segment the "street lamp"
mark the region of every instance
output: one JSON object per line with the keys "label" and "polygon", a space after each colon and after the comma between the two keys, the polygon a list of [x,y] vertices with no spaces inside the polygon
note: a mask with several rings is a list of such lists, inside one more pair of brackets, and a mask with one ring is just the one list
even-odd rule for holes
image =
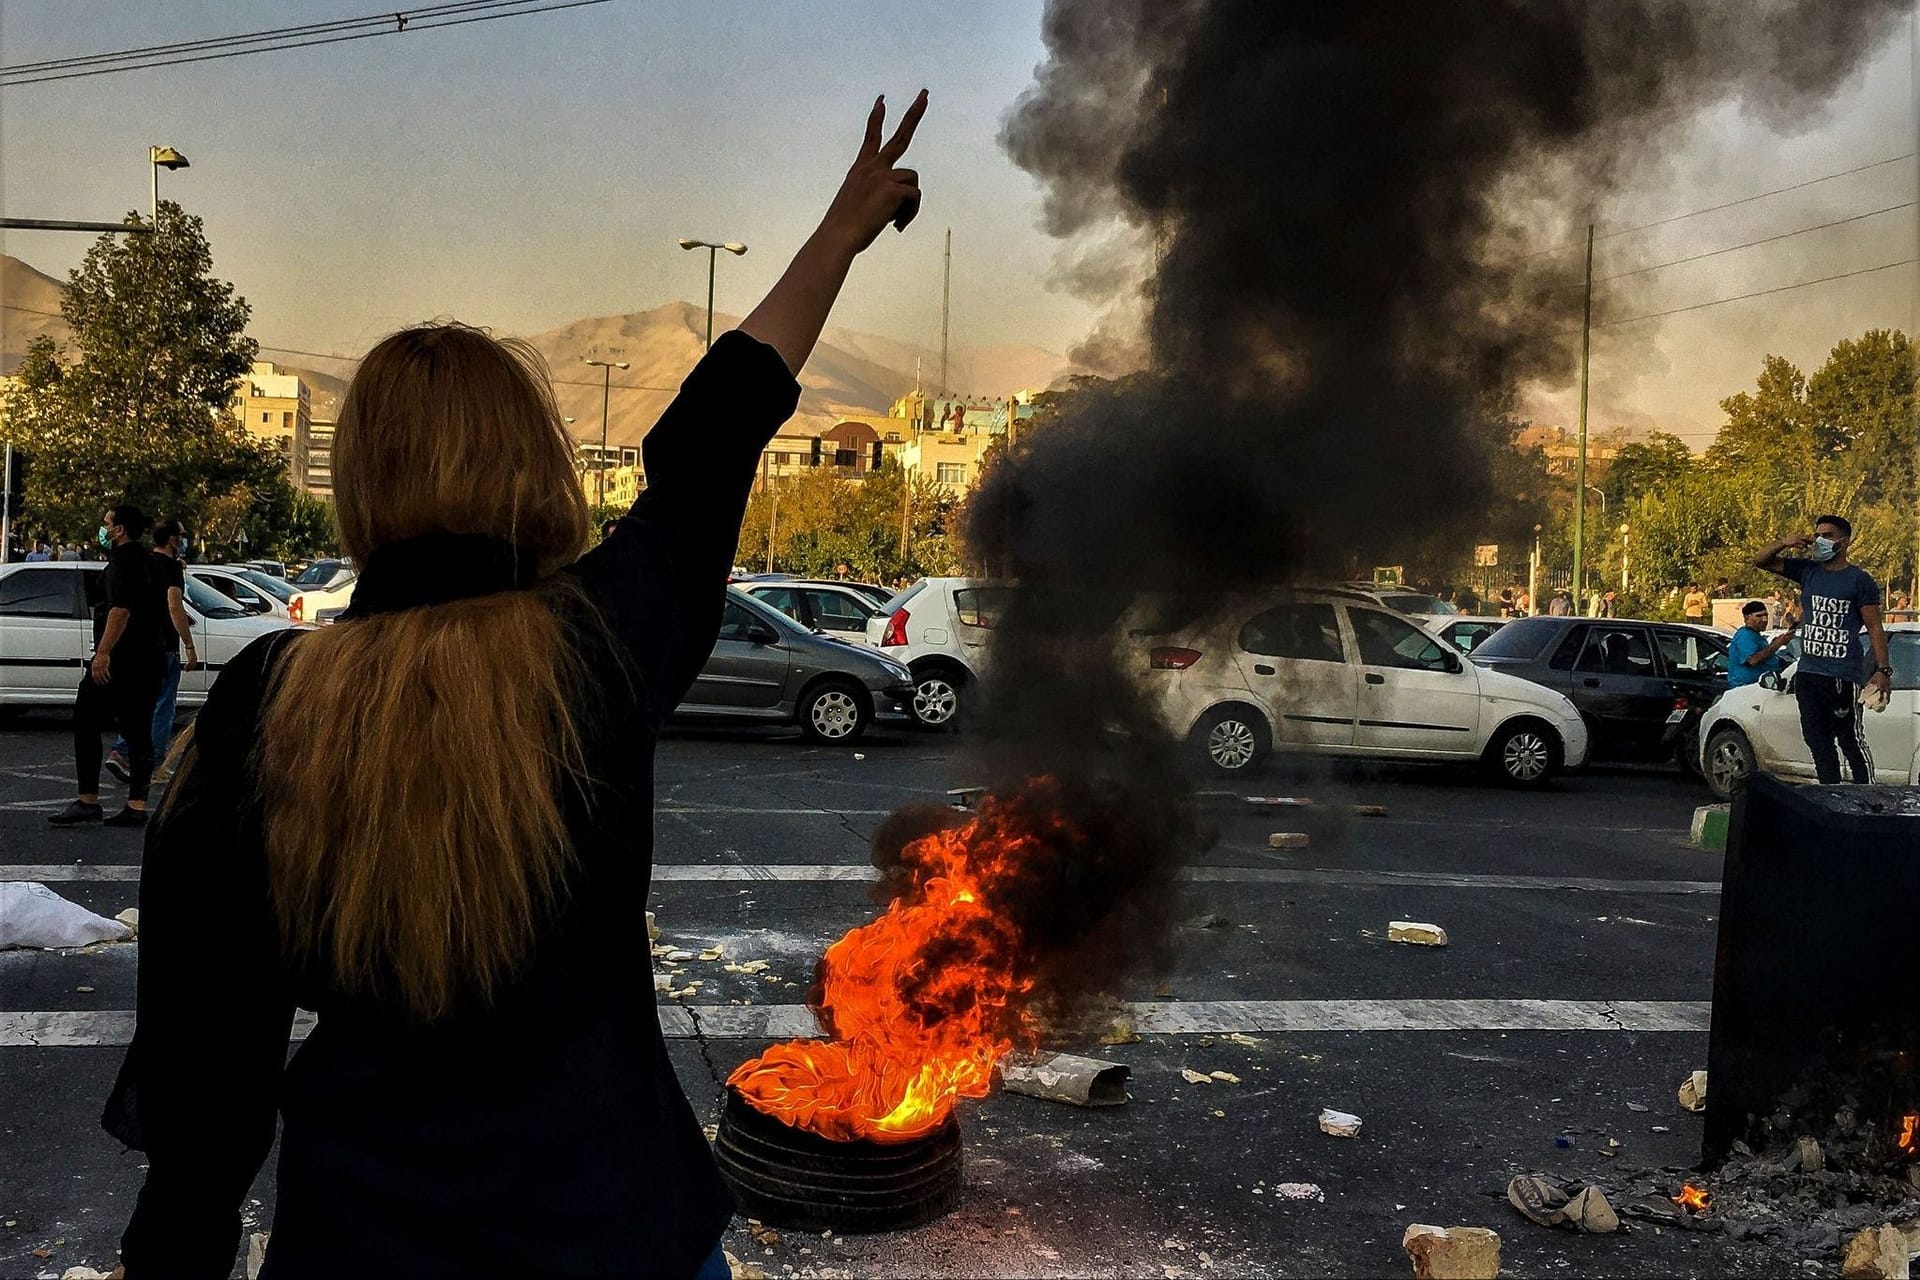
{"label": "street lamp", "polygon": [[607,448],[608,410],[611,371],[616,368],[623,370],[630,368],[630,363],[625,361],[611,362],[583,357],[583,363],[590,366],[603,368],[603,414],[601,447],[598,461],[598,495],[596,509],[604,507],[605,479],[605,468]]}
{"label": "street lamp", "polygon": [[1630,593],[1630,521],[1623,521],[1619,526],[1622,543],[1621,590],[1622,596]]}
{"label": "street lamp", "polygon": [[159,194],[158,183],[158,173],[161,168],[176,170],[191,166],[186,156],[171,147],[150,145],[149,152],[150,166],[152,178],[152,223],[157,230]]}
{"label": "street lamp", "polygon": [[715,267],[717,251],[724,250],[736,256],[744,255],[747,251],[747,245],[737,242],[716,243],[683,237],[676,242],[684,251],[705,248],[709,251],[709,282],[706,329],[706,348],[711,349],[713,323]]}

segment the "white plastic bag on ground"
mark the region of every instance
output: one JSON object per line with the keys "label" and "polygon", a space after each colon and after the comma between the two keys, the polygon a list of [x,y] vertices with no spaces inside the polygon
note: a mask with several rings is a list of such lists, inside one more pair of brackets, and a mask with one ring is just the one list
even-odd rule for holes
{"label": "white plastic bag on ground", "polygon": [[54,893],[39,882],[0,882],[0,949],[77,947],[105,941],[123,941],[133,936],[126,924],[101,916]]}

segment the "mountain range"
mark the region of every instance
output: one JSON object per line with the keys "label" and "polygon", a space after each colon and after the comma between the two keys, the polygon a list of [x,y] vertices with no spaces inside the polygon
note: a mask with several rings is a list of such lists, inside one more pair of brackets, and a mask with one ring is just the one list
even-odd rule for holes
{"label": "mountain range", "polygon": [[[522,336],[549,362],[562,415],[570,416],[576,439],[597,441],[600,436],[603,374],[581,362],[588,358],[627,362],[631,368],[613,371],[605,404],[608,443],[635,445],[655,421],[704,349],[705,308],[689,302],[670,302],[644,311],[579,319],[541,333]],[[800,376],[802,394],[795,421],[802,430],[822,430],[843,415],[884,414],[895,400],[918,384],[931,390],[938,379],[939,352],[875,335],[829,326]],[[0,254],[0,371],[12,372],[32,340],[43,334],[63,342],[69,331],[59,313],[63,284],[17,259]],[[962,345],[951,352],[950,382],[959,393],[998,397],[1023,389],[1042,389],[1073,370],[1069,359],[1035,345]],[[298,356],[298,363],[274,359],[278,353],[264,348],[260,356],[309,382],[315,418],[330,419],[336,411],[353,363]],[[715,314],[714,327],[720,332],[739,322],[737,317]]]}

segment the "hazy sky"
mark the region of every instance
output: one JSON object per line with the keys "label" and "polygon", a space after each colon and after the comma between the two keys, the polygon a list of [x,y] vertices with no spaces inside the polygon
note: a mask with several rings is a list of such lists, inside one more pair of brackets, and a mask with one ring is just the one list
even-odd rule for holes
{"label": "hazy sky", "polygon": [[[12,89],[0,94],[0,209],[13,216],[108,219],[148,204],[147,144],[177,146],[193,167],[161,176],[163,192],[205,217],[219,270],[251,300],[261,343],[349,353],[404,322],[445,314],[517,333],[704,294],[704,256],[677,250],[678,235],[748,241],[747,258],[720,262],[719,309],[743,311],[771,281],[832,194],[875,92],[901,107],[925,84],[933,104],[912,155],[929,193],[922,219],[905,237],[889,234],[856,270],[835,322],[911,342],[938,342],[941,228],[955,229],[954,332],[956,343],[1028,342],[1061,352],[1083,335],[1093,311],[1047,285],[1058,246],[1037,230],[1037,189],[996,147],[999,122],[1042,58],[1039,0],[759,0],[619,0],[598,6],[326,47]],[[1768,350],[1814,365],[1836,339],[1874,325],[1914,326],[1914,272],[1908,268],[1602,332],[1596,346],[1595,424],[1662,425],[1704,445],[1723,396],[1748,384]],[[1701,122],[1680,144],[1646,156],[1634,190],[1598,215],[1603,233],[1914,150],[1913,47],[1903,33],[1798,136],[1783,137],[1729,109]],[[371,0],[0,0],[0,60],[6,64],[368,14]],[[1655,311],[1914,256],[1913,209],[1638,278],[1630,312]],[[1601,242],[1601,275],[1915,199],[1911,160],[1659,230]],[[8,232],[1,249],[59,277],[80,259],[87,236]],[[1540,404],[1542,421],[1558,421],[1566,400]]]}

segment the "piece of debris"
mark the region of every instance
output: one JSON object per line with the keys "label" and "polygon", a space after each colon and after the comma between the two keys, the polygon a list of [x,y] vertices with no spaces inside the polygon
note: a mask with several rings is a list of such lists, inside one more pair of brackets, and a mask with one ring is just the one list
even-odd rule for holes
{"label": "piece of debris", "polygon": [[1013,1055],[1003,1060],[999,1067],[1003,1086],[1009,1092],[1077,1106],[1098,1107],[1123,1105],[1127,1100],[1125,1085],[1131,1069],[1126,1065],[1068,1054],[1054,1054],[1042,1056]]}
{"label": "piece of debris", "polygon": [[705,949],[698,953],[698,959],[709,962],[723,959],[725,948],[718,946]]}
{"label": "piece of debris", "polygon": [[745,974],[749,975],[763,972],[770,967],[770,962],[763,960],[753,960],[739,963],[728,963],[723,966],[723,971],[730,973]]}
{"label": "piece of debris", "polygon": [[1242,1082],[1240,1077],[1230,1072],[1222,1070],[1216,1070],[1209,1073],[1210,1077],[1217,1081],[1233,1084],[1238,1084]]}
{"label": "piece of debris", "polygon": [[1261,1039],[1237,1032],[1227,1034],[1224,1038],[1232,1043],[1244,1046],[1259,1046],[1265,1042]]}
{"label": "piece of debris", "polygon": [[730,1270],[732,1280],[770,1280],[767,1271],[757,1262],[744,1262],[728,1251],[722,1251]]}
{"label": "piece of debris", "polygon": [[255,1232],[250,1234],[248,1240],[245,1273],[247,1280],[258,1280],[265,1261],[265,1257],[270,1238],[270,1232]]}
{"label": "piece of debris", "polygon": [[1808,1172],[1816,1172],[1822,1169],[1824,1164],[1824,1153],[1818,1141],[1810,1136],[1799,1137],[1785,1159],[1785,1171],[1802,1170]]}
{"label": "piece of debris", "polygon": [[1318,1118],[1320,1130],[1331,1136],[1343,1138],[1352,1138],[1358,1135],[1363,1122],[1359,1116],[1328,1108],[1322,1111]]}
{"label": "piece of debris", "polygon": [[1288,1200],[1311,1201],[1325,1204],[1325,1192],[1317,1183],[1285,1182],[1277,1184],[1272,1190],[1278,1198]]}
{"label": "piece of debris", "polygon": [[968,810],[975,808],[978,802],[987,792],[987,788],[975,786],[948,789],[946,793],[951,807]]}
{"label": "piece of debris", "polygon": [[1403,1237],[1403,1248],[1412,1262],[1415,1280],[1495,1280],[1500,1270],[1500,1236],[1491,1229],[1465,1226],[1447,1228],[1414,1223],[1408,1227]]}
{"label": "piece of debris", "polygon": [[1546,1179],[1535,1175],[1519,1175],[1510,1180],[1506,1196],[1514,1208],[1530,1221],[1542,1226],[1557,1226],[1566,1220],[1565,1211],[1570,1198],[1560,1187]]}
{"label": "piece of debris", "polygon": [[0,881],[0,950],[11,948],[32,948],[51,949],[88,946],[99,942],[119,942],[131,939],[132,931],[123,921],[102,917],[77,903],[69,901],[37,881]]}
{"label": "piece of debris", "polygon": [[132,936],[137,937],[139,928],[139,919],[140,913],[138,907],[128,907],[117,913],[114,918],[128,927]]}
{"label": "piece of debris", "polygon": [[1625,1146],[1616,1138],[1608,1136],[1604,1145],[1597,1149],[1597,1154],[1606,1157],[1616,1157]]}
{"label": "piece of debris", "polygon": [[1358,816],[1386,816],[1388,811],[1386,806],[1377,804],[1356,804],[1351,807],[1351,812]]}
{"label": "piece of debris", "polygon": [[1244,796],[1244,802],[1250,805],[1265,807],[1304,807],[1313,805],[1312,798],[1287,796]]}
{"label": "piece of debris", "polygon": [[95,993],[96,987],[89,985],[81,985],[74,988],[75,992],[80,993]]}
{"label": "piece of debris", "polygon": [[61,1274],[60,1280],[111,1280],[111,1273],[100,1271],[88,1266],[80,1265],[69,1268]]}
{"label": "piece of debris", "polygon": [[695,959],[695,953],[685,949],[674,948],[667,951],[665,958],[672,963],[683,963]]}
{"label": "piece of debris", "polygon": [[659,930],[656,915],[653,911],[645,911],[645,918],[648,937],[650,944],[658,942],[659,937]]}
{"label": "piece of debris", "polygon": [[659,993],[667,993],[673,989],[673,981],[670,975],[662,974],[655,974],[653,978],[654,992]]}
{"label": "piece of debris", "polygon": [[1637,1113],[1646,1113],[1651,1109],[1646,1105],[1629,1101],[1626,1105],[1628,1110]]}
{"label": "piece of debris", "polygon": [[1232,922],[1226,916],[1213,912],[1208,912],[1194,918],[1186,923],[1186,927],[1198,930],[1211,930],[1231,927]]}
{"label": "piece of debris", "polygon": [[1297,832],[1276,832],[1270,834],[1267,841],[1269,849],[1278,850],[1302,849],[1310,846],[1309,834]]}
{"label": "piece of debris", "polygon": [[1708,1073],[1704,1070],[1694,1070],[1681,1084],[1678,1091],[1678,1098],[1681,1105],[1690,1112],[1699,1112],[1705,1110],[1708,1084]]}
{"label": "piece of debris", "polygon": [[1591,1234],[1607,1234],[1617,1231],[1620,1225],[1619,1218],[1599,1187],[1588,1185],[1570,1199],[1563,1212],[1563,1218],[1583,1232]]}
{"label": "piece of debris", "polygon": [[1099,1038],[1102,1045],[1112,1046],[1139,1043],[1140,1037],[1131,1019],[1123,1017],[1115,1018],[1108,1030]]}
{"label": "piece of debris", "polygon": [[1671,1127],[1663,1125],[1654,1125],[1650,1127],[1650,1131],[1656,1133],[1671,1133]]}
{"label": "piece of debris", "polygon": [[1910,1272],[1908,1240],[1904,1233],[1894,1226],[1865,1228],[1848,1240],[1842,1264],[1842,1276],[1847,1280],[1908,1280]]}
{"label": "piece of debris", "polygon": [[1448,945],[1448,936],[1442,927],[1429,923],[1402,921],[1393,921],[1389,923],[1388,941],[1427,946],[1443,947]]}
{"label": "piece of debris", "polygon": [[1213,1083],[1211,1076],[1195,1071],[1190,1068],[1182,1068],[1182,1076],[1190,1084],[1209,1084]]}
{"label": "piece of debris", "polygon": [[863,761],[867,758],[864,753],[856,752],[852,755],[855,761]]}

